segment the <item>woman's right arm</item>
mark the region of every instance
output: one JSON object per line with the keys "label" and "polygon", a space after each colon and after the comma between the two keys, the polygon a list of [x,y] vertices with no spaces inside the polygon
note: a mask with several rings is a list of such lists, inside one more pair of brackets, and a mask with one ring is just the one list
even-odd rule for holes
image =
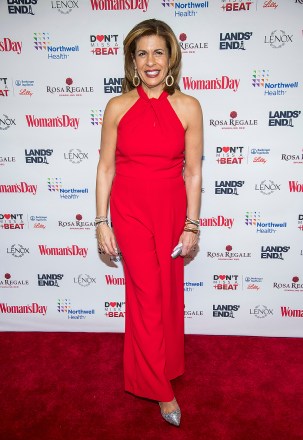
{"label": "woman's right arm", "polygon": [[[104,115],[101,136],[100,156],[97,169],[96,188],[96,212],[97,216],[107,217],[108,213],[109,201],[112,184],[115,173],[115,155],[117,135],[118,106],[114,97],[108,104],[105,110]],[[97,237],[99,245],[102,247],[107,254],[113,255],[117,255],[117,244],[112,229],[105,223],[97,225]]]}

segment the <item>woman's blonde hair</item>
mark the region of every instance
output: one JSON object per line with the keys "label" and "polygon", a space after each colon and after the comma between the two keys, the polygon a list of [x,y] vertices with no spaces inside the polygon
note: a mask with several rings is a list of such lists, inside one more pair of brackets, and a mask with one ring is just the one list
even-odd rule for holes
{"label": "woman's blonde hair", "polygon": [[125,61],[124,65],[125,71],[125,77],[122,84],[122,93],[128,92],[135,88],[133,84],[133,78],[135,73],[134,60],[137,41],[142,37],[152,35],[156,35],[164,38],[169,54],[170,63],[169,63],[171,74],[174,78],[174,82],[172,86],[167,86],[166,83],[164,88],[169,94],[173,94],[176,89],[180,90],[178,82],[181,66],[181,52],[179,44],[175,35],[171,28],[164,22],[156,19],[148,19],[137,24],[128,34],[124,40],[124,53]]}

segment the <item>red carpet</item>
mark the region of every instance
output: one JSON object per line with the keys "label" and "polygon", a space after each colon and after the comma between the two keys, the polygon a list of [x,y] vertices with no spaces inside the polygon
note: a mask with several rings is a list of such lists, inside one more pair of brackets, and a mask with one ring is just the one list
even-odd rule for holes
{"label": "red carpet", "polygon": [[122,351],[124,334],[94,333],[1,333],[1,386],[0,395],[1,411],[0,440],[130,440],[134,439],[154,440],[158,439],[189,440],[303,440],[303,339],[186,335],[186,374],[174,381],[175,394],[182,410],[182,419],[180,428],[171,426],[161,418],[158,405],[152,401],[135,397],[123,391]]}

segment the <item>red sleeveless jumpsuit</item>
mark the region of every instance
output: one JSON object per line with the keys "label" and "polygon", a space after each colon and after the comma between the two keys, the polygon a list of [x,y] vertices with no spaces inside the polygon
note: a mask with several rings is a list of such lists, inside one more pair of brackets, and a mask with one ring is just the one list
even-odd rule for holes
{"label": "red sleeveless jumpsuit", "polygon": [[139,98],[122,118],[119,124],[116,151],[116,173],[113,182],[110,200],[110,207],[113,229],[120,249],[122,253],[126,290],[124,354],[124,374],[125,390],[136,395],[160,401],[171,401],[174,396],[170,380],[184,373],[184,258],[171,259],[172,249],[177,245],[184,226],[186,215],[186,194],[184,181],[182,174],[185,144],[185,130],[167,98],[167,92],[163,91],[158,99],[153,98],[149,99],[140,85],[137,89]]}

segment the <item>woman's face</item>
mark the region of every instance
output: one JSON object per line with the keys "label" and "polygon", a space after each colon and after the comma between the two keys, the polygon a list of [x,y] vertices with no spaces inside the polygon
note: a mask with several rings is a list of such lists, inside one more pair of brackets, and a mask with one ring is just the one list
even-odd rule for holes
{"label": "woman's face", "polygon": [[153,88],[163,84],[168,73],[169,67],[169,55],[165,40],[165,38],[155,35],[141,37],[137,42],[134,60],[134,64],[143,83],[149,88]]}

